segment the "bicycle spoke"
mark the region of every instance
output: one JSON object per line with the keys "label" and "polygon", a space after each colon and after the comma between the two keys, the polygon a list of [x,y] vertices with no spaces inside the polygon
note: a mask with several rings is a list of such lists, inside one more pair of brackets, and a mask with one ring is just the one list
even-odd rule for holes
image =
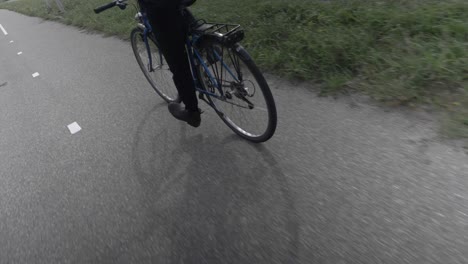
{"label": "bicycle spoke", "polygon": [[151,66],[147,47],[143,37],[143,31],[135,28],[132,32],[132,46],[137,60],[142,71],[154,90],[167,102],[172,102],[176,100],[178,96],[177,90],[173,81],[171,72],[168,66],[164,61],[164,59],[161,55],[158,47],[151,37],[147,39],[151,56]]}
{"label": "bicycle spoke", "polygon": [[[259,85],[253,75],[249,74],[244,74],[244,71],[249,72],[248,68],[234,51],[230,49],[224,49],[214,45],[205,49],[203,56],[207,57],[206,61],[210,62],[210,72],[213,77],[222,90],[222,97],[217,99],[210,97],[211,101],[215,104],[217,109],[223,113],[225,119],[243,133],[250,136],[260,135],[266,132],[268,122],[269,114],[265,99],[261,92],[257,95]],[[220,92],[215,89],[214,91],[217,95]],[[213,62],[215,56],[219,57]],[[245,87],[248,83],[249,87]]]}

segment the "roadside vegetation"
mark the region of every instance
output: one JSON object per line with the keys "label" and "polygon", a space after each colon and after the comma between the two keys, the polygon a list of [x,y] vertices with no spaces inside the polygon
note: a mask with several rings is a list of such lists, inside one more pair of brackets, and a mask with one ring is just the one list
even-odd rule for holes
{"label": "roadside vegetation", "polygon": [[[445,135],[468,138],[468,0],[332,0],[328,1],[318,0],[200,0],[191,8],[197,16],[213,21],[241,23],[247,31],[247,37],[244,43],[262,68],[270,72],[289,78],[314,81],[320,84],[322,94],[330,94],[356,92],[364,93],[382,102],[393,105],[404,105],[417,108],[422,105],[428,105],[444,113],[443,130]],[[59,21],[68,24],[126,39],[133,25],[134,9],[130,6],[123,12],[115,8],[96,16],[92,11],[94,7],[104,4],[107,0],[62,0],[67,13],[62,14],[54,8],[48,12],[42,0],[18,0],[13,2],[0,3],[0,7],[31,15]]]}

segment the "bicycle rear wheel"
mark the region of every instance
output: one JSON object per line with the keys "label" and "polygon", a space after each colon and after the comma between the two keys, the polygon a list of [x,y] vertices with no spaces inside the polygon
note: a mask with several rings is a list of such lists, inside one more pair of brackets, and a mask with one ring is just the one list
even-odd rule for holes
{"label": "bicycle rear wheel", "polygon": [[[172,77],[173,75],[169,68],[169,67],[158,47],[157,43],[152,35],[148,34],[148,39],[149,53],[144,40],[143,30],[139,28],[134,28],[131,33],[131,43],[134,54],[139,65],[146,78],[154,90],[168,103],[178,101],[178,93]],[[150,63],[150,55],[153,63]]]}
{"label": "bicycle rear wheel", "polygon": [[[276,129],[277,123],[277,115],[275,103],[272,94],[264,77],[247,52],[239,43],[231,47],[223,44],[215,40],[207,40],[202,44],[200,49],[198,50],[204,63],[209,66],[206,68],[201,65],[197,65],[197,73],[201,84],[205,90],[215,94],[217,96],[207,96],[209,101],[215,109],[222,120],[236,133],[247,140],[258,143],[266,141],[272,137]],[[221,86],[221,92],[216,88]]]}

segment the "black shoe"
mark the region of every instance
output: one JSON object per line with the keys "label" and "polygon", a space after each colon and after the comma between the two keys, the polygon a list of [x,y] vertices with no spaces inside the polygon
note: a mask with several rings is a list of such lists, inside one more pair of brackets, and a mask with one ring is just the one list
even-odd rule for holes
{"label": "black shoe", "polygon": [[201,122],[201,113],[199,109],[192,111],[194,110],[189,110],[184,108],[181,104],[177,103],[170,103],[168,106],[169,111],[175,118],[186,122],[190,125],[194,127],[199,127]]}

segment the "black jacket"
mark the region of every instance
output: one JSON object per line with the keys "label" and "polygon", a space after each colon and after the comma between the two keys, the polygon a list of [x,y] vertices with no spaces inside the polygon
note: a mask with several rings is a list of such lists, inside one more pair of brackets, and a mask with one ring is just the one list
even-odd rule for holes
{"label": "black jacket", "polygon": [[162,8],[173,7],[177,7],[183,5],[188,6],[193,4],[196,0],[138,0],[146,5]]}
{"label": "black jacket", "polygon": [[170,7],[178,6],[180,5],[182,0],[139,0],[142,2],[146,5],[150,6],[163,8]]}

